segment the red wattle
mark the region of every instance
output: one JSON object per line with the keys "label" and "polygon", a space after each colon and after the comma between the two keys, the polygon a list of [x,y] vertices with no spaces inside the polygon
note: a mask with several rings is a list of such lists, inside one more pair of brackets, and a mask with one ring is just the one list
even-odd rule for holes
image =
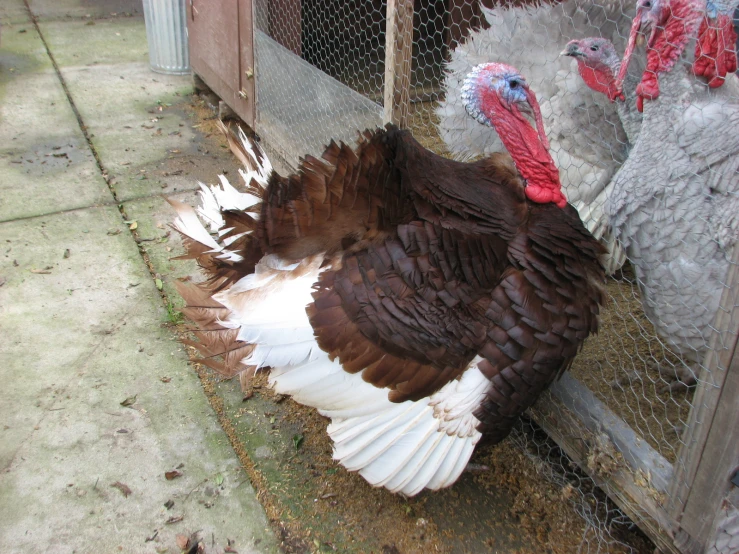
{"label": "red wattle", "polygon": [[580,75],[588,87],[607,96],[612,103],[617,99],[625,100],[623,92],[617,88],[615,79],[610,68],[604,65],[598,65],[594,67],[585,63],[583,60],[578,58],[577,61]]}
{"label": "red wattle", "polygon": [[694,75],[706,77],[709,87],[714,88],[721,86],[725,81],[726,75],[736,72],[738,66],[737,59],[736,44],[737,36],[730,15],[720,13],[712,23],[707,16],[702,19],[695,51],[695,60],[693,64]]}
{"label": "red wattle", "polygon": [[562,208],[567,204],[567,200],[560,189],[556,189],[537,185],[528,185],[525,189],[526,196],[531,200],[538,203],[547,203],[552,202],[560,208]]}
{"label": "red wattle", "polygon": [[[637,88],[637,108],[642,112],[644,99],[652,100],[659,97],[658,74],[671,70],[675,63],[684,51],[685,47],[700,25],[703,14],[700,3],[694,0],[684,0],[682,1],[673,1],[663,16],[664,26],[653,28],[647,51],[647,65],[640,84]],[[640,20],[638,13],[631,31],[627,50],[630,57],[635,37],[641,27],[635,23]],[[619,83],[621,83],[626,70],[628,59],[625,53],[623,62],[619,74]]]}
{"label": "red wattle", "polygon": [[645,99],[650,100],[654,100],[659,97],[660,91],[658,77],[657,73],[649,70],[650,58],[649,54],[653,54],[654,50],[650,50],[648,54],[648,60],[647,69],[644,73],[641,82],[636,86],[637,102],[637,108],[639,112],[643,112],[643,102]]}
{"label": "red wattle", "polygon": [[532,126],[516,105],[503,104],[503,100],[487,87],[480,86],[482,93],[480,104],[482,110],[494,124],[499,137],[513,159],[517,169],[526,182],[525,194],[530,200],[540,203],[554,202],[560,208],[566,205],[567,201],[561,190],[558,170],[548,150],[548,144],[544,132],[540,109],[535,96],[527,89],[527,97],[530,105],[533,109],[538,128]]}

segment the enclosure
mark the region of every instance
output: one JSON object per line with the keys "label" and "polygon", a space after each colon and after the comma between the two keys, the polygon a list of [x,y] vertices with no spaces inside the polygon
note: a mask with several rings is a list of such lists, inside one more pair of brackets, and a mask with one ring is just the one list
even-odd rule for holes
{"label": "enclosure", "polygon": [[[477,153],[458,145],[475,141],[469,122],[454,123],[453,117],[464,118],[447,89],[455,84],[455,52],[467,52],[469,60],[483,55],[480,41],[471,46],[484,33],[495,34],[498,51],[522,59],[531,55],[531,73],[544,66],[569,95],[585,87],[577,78],[575,62],[559,54],[570,40],[599,35],[624,44],[634,12],[633,2],[589,1],[587,15],[601,7],[609,30],[599,20],[569,16],[566,7],[553,6],[562,25],[526,24],[542,6],[455,0],[426,2],[403,0],[239,0],[221,1],[216,9],[206,9],[204,0],[192,0],[188,8],[192,66],[196,74],[261,137],[287,165],[294,168],[303,154],[319,155],[330,139],[354,142],[357,131],[391,122],[410,129],[422,144],[440,154],[472,159]],[[600,334],[589,339],[573,366],[529,412],[530,418],[648,535],[663,552],[739,552],[739,356],[735,353],[739,331],[739,252],[730,250],[718,306],[700,365],[694,367],[695,387],[670,386],[687,367],[685,356],[659,334],[643,309],[643,292],[629,261],[608,278]],[[613,107],[606,102],[587,104],[586,129],[559,129],[555,159],[573,184],[582,170],[581,142],[564,140],[571,134],[588,131],[593,142],[609,140],[603,122],[621,129]],[[550,455],[552,447],[536,433],[520,434],[527,447],[549,462],[542,470],[574,491],[571,501],[583,503],[583,513],[598,517],[588,506],[582,479],[573,477]],[[553,99],[569,99],[565,94],[546,96],[547,85],[532,78],[531,83],[545,111],[545,126],[565,118]],[[614,172],[629,153],[611,146]],[[599,530],[608,534],[608,521],[600,521]]]}

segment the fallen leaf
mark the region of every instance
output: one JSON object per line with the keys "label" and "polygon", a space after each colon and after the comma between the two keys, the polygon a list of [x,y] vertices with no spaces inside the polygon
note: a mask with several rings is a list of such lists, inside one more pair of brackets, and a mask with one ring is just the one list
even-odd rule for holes
{"label": "fallen leaf", "polygon": [[31,269],[30,272],[36,274],[51,274],[51,271],[50,271],[46,269]]}
{"label": "fallen leaf", "polygon": [[161,279],[157,278],[155,280],[155,284],[157,288],[157,289],[161,291],[163,288],[163,283]]}
{"label": "fallen leaf", "polygon": [[182,521],[184,516],[180,516],[182,515],[178,516],[173,516],[168,519],[165,523],[168,524],[173,524]]}
{"label": "fallen leaf", "polygon": [[189,537],[186,535],[181,534],[177,534],[175,539],[177,545],[180,550],[185,550],[187,547],[189,541]]}
{"label": "fallen leaf", "polygon": [[129,229],[132,230],[136,230],[138,226],[138,225],[137,221],[134,221],[129,224]]}
{"label": "fallen leaf", "polygon": [[222,474],[218,474],[215,478],[215,484],[219,486],[223,484],[224,480],[224,478]]}
{"label": "fallen leaf", "polygon": [[111,483],[111,487],[117,488],[124,496],[125,497],[127,497],[132,494],[132,492],[130,488],[126,485],[118,481],[112,484]]}
{"label": "fallen leaf", "polygon": [[180,477],[183,475],[181,471],[176,470],[172,470],[172,471],[165,472],[165,478],[168,480],[172,480],[176,478]]}
{"label": "fallen leaf", "polygon": [[63,255],[63,259],[66,259],[70,257],[70,249],[65,249]]}
{"label": "fallen leaf", "polygon": [[113,236],[121,233],[121,230],[119,229],[111,229],[107,231],[107,235]]}
{"label": "fallen leaf", "polygon": [[161,376],[160,381],[164,383],[168,383],[171,382],[171,378],[169,377],[162,377]]}
{"label": "fallen leaf", "polygon": [[337,496],[335,493],[328,493],[323,495],[319,498],[323,499],[326,499],[331,498]]}
{"label": "fallen leaf", "polygon": [[136,402],[137,395],[135,395],[125,399],[125,400],[120,403],[121,406],[128,407],[132,405]]}
{"label": "fallen leaf", "polygon": [[299,434],[297,434],[293,436],[293,441],[295,449],[298,450],[300,447],[304,439],[303,435]]}
{"label": "fallen leaf", "polygon": [[166,503],[165,501],[164,507],[169,510],[170,509],[174,506],[174,501],[170,499]]}

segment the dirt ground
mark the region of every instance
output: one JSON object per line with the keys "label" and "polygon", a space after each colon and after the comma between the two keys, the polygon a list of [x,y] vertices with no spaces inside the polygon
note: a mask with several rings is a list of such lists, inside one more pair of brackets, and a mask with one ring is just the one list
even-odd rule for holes
{"label": "dirt ground", "polygon": [[[600,491],[589,485],[589,479],[559,453],[559,449],[541,432],[524,423],[500,445],[479,445],[469,469],[453,487],[439,492],[426,492],[409,499],[370,487],[360,476],[348,472],[332,460],[332,446],[325,430],[329,421],[312,410],[273,393],[266,383],[266,374],[259,374],[246,400],[237,380],[227,381],[199,364],[195,364],[205,390],[249,476],[286,552],[375,552],[385,554],[425,552],[492,552],[526,554],[566,554],[579,551],[626,553],[651,553],[655,547]],[[207,102],[195,97],[189,112],[205,136],[204,147],[212,150],[226,147]],[[608,348],[590,343],[583,353],[582,369],[591,366]],[[439,140],[432,135],[419,134],[426,147],[444,151]],[[428,125],[432,121],[427,110],[413,114],[414,125]],[[614,306],[613,316],[603,316],[607,321],[618,319],[622,307],[627,313],[634,307]],[[619,294],[620,283],[611,283],[612,294]],[[601,390],[604,397],[613,396],[609,388]],[[188,327],[181,323],[180,331],[185,333]],[[597,385],[599,377],[590,380]]]}

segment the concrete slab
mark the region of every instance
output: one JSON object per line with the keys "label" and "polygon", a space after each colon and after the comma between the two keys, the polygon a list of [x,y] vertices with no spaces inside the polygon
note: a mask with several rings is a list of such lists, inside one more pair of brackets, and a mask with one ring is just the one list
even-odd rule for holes
{"label": "concrete slab", "polygon": [[[190,77],[161,75],[149,70],[144,20],[132,18],[101,21],[91,26],[76,22],[53,22],[41,24],[41,28],[83,119],[103,165],[115,181],[113,186],[120,201],[162,193],[159,182],[147,178],[148,172],[163,160],[184,156],[197,157],[207,153],[201,151],[195,134],[181,108],[192,89]],[[193,189],[197,184],[190,179],[188,188]]]}
{"label": "concrete slab", "polygon": [[103,166],[116,181],[113,185],[120,201],[161,193],[161,188],[157,183],[142,177],[149,168],[157,166],[157,162],[173,156],[198,155],[195,133],[187,123],[184,114],[176,108],[186,102],[185,98],[191,90],[189,78],[157,75],[151,72],[145,63],[108,65],[85,68],[62,68],[62,73],[67,81],[71,95],[81,114]]}
{"label": "concrete slab", "polygon": [[142,0],[29,0],[29,4],[34,14],[41,20],[45,20],[65,18],[79,18],[84,17],[95,18],[117,16],[143,13]]}
{"label": "concrete slab", "polygon": [[31,216],[110,202],[114,199],[99,172],[62,87],[57,78],[42,42],[32,24],[16,24],[3,29],[3,44],[0,53],[0,187],[0,221]]}
{"label": "concrete slab", "polygon": [[42,21],[39,26],[58,65],[63,68],[110,64],[120,64],[128,62],[148,62],[148,48],[143,17],[101,19],[98,20]]}
{"label": "concrete slab", "polygon": [[[0,413],[3,424],[0,451],[0,547],[4,552],[179,552],[175,535],[197,531],[221,552],[229,544],[240,552],[270,552],[276,549],[264,512],[202,393],[196,374],[188,367],[186,357],[170,329],[162,326],[167,316],[155,286],[117,210],[111,206],[0,224],[0,240],[5,247],[0,263],[0,333],[4,338],[0,372],[5,388]],[[176,469],[183,475],[170,481],[164,473]]]}
{"label": "concrete slab", "polygon": [[5,26],[16,23],[23,23],[30,22],[30,16],[23,0],[4,0],[0,6],[0,24],[3,28],[1,32],[4,36],[7,30]]}

